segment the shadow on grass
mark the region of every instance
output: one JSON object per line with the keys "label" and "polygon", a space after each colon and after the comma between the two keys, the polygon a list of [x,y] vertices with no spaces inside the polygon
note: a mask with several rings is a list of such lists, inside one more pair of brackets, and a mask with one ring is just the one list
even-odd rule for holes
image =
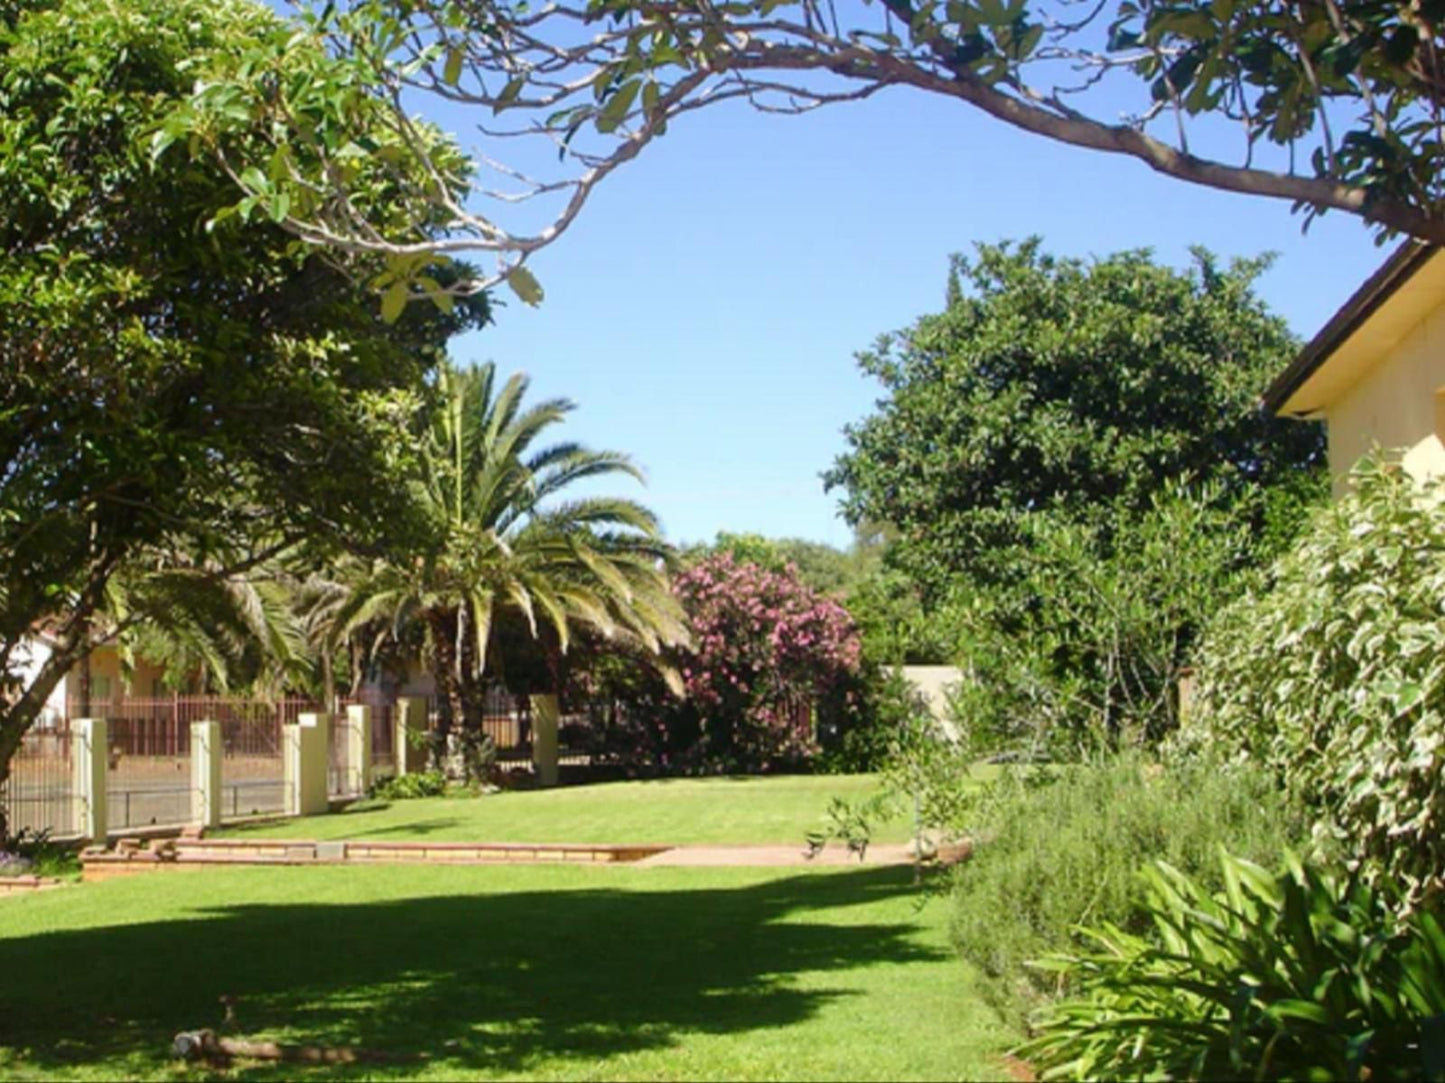
{"label": "shadow on grass", "polygon": [[[552,1057],[592,1062],[626,1052],[669,1046],[688,1033],[730,1033],[798,1024],[847,989],[794,989],[789,976],[806,971],[837,971],[845,988],[847,970],[939,958],[911,941],[908,925],[807,924],[806,912],[872,902],[907,891],[908,870],[869,869],[826,875],[803,875],[737,888],[706,890],[567,889],[421,897],[386,902],[238,904],[203,910],[201,918],[48,933],[0,941],[0,1048],[31,1074],[77,1064],[124,1065],[127,1073],[162,1071],[171,1038],[178,1030],[218,1024],[220,995],[236,996],[240,1031],[294,1041],[424,1055],[441,1072],[483,1068],[510,1076]],[[410,1075],[418,1066],[364,1066],[350,1075]],[[250,1068],[246,1075],[294,1075],[299,1068]]]}

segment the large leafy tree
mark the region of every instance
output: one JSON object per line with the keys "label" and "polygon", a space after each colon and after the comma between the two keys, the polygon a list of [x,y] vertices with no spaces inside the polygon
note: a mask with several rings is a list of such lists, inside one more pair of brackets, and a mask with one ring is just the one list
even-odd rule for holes
{"label": "large leafy tree", "polygon": [[[425,153],[409,132],[417,92],[475,108],[488,133],[537,137],[560,151],[557,172],[527,177],[514,168],[541,156],[520,154],[496,167],[507,189],[500,204],[450,199],[442,161],[431,197],[454,229],[447,245],[497,253],[493,279],[508,277],[526,299],[539,297],[535,282],[516,266],[567,229],[595,187],[681,117],[715,103],[737,99],[771,112],[796,113],[902,86],[941,96],[1025,131],[1070,145],[1127,157],[1178,180],[1287,202],[1313,216],[1331,209],[1360,216],[1385,236],[1398,233],[1445,244],[1445,5],[1438,0],[1324,0],[1317,2],[1138,0],[878,0],[840,7],[824,0],[578,0],[535,5],[518,0],[364,0],[343,6],[314,0],[317,22],[333,46],[323,61],[302,66],[272,50],[256,49],[235,77],[209,85],[178,125],[212,138],[238,106],[286,117],[304,113],[326,95],[387,103],[397,144]],[[356,226],[345,201],[322,193],[349,190],[344,144],[278,141],[287,168],[238,175],[248,201],[288,200],[287,226],[303,237],[406,258],[426,243],[412,222],[385,236]],[[513,219],[506,209],[527,193],[550,198],[548,225],[536,230],[536,214]]]}
{"label": "large leafy tree", "polygon": [[[843,491],[848,516],[890,522],[898,531],[874,602],[882,629],[862,604],[864,626],[904,652],[959,662],[970,674],[956,704],[980,741],[1069,754],[1097,745],[1156,740],[1176,724],[1175,684],[1203,625],[1291,535],[1323,488],[1323,435],[1319,427],[1269,418],[1256,405],[1260,390],[1296,348],[1283,323],[1266,311],[1250,289],[1262,260],[1221,265],[1201,251],[1187,272],[1160,266],[1141,251],[1087,261],[1054,258],[1032,242],[982,247],[953,266],[946,310],[884,339],[859,362],[886,389],[875,413],[847,429],[849,448],[826,477]],[[911,600],[906,584],[917,585],[917,603],[897,609],[889,601]]]}
{"label": "large leafy tree", "polygon": [[654,515],[635,501],[613,497],[573,497],[568,490],[586,479],[642,476],[625,454],[589,449],[573,442],[538,443],[574,406],[561,398],[525,405],[528,382],[520,373],[499,384],[491,363],[470,369],[442,368],[434,420],[423,437],[414,494],[426,524],[426,540],[406,557],[343,562],[330,584],[317,588],[313,622],[327,651],[361,635],[373,647],[396,641],[418,643],[435,679],[442,710],[441,739],[459,721],[465,749],[474,753],[482,739],[483,698],[488,682],[503,681],[519,692],[559,690],[564,659],[578,629],[652,656],[686,638],[679,607],[669,591],[665,565],[670,555]]}
{"label": "large leafy tree", "polygon": [[1142,510],[1173,478],[1218,483],[1227,502],[1276,487],[1291,493],[1314,485],[1324,455],[1321,427],[1268,418],[1256,406],[1260,390],[1296,348],[1283,322],[1267,312],[1250,288],[1265,261],[1245,259],[1224,267],[1201,250],[1187,273],[1156,264],[1146,252],[1127,252],[1091,261],[1055,258],[1032,239],[1019,245],[980,245],[973,259],[955,259],[947,309],[882,340],[858,362],[886,391],[876,413],[846,429],[849,449],[826,475],[827,485],[843,489],[846,515],[892,523],[900,532],[892,554],[936,600],[964,578],[993,583],[1016,576],[1033,516],[1089,521],[1115,502]]}
{"label": "large leafy tree", "polygon": [[[189,93],[203,57],[236,55],[261,41],[289,38],[289,27],[266,9],[246,3],[57,3],[0,3],[0,504],[0,784],[21,737],[60,678],[103,636],[119,634],[151,610],[133,606],[126,621],[98,620],[116,575],[136,575],[159,556],[218,577],[243,571],[301,540],[381,547],[398,522],[405,494],[388,480],[408,454],[400,424],[416,405],[416,388],[450,332],[485,318],[482,298],[451,310],[416,305],[387,325],[358,277],[376,273],[367,263],[303,247],[265,216],[223,218],[235,188],[211,157],[181,145],[157,156],[153,135],[171,109]],[[25,679],[17,667],[20,645],[39,628],[54,646],[49,662]]]}

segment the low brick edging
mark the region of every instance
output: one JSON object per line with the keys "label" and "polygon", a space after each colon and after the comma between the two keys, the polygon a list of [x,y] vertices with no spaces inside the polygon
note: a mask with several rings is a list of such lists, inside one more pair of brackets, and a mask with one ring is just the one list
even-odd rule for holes
{"label": "low brick edging", "polygon": [[645,845],[402,842],[259,839],[204,839],[183,837],[163,840],[154,848],[139,838],[120,838],[112,851],[92,847],[82,854],[83,878],[89,882],[119,875],[232,865],[307,866],[314,865],[402,863],[428,863],[476,865],[506,863],[548,864],[565,863],[600,864],[634,863],[668,849],[664,846]]}
{"label": "low brick edging", "polygon": [[25,895],[62,886],[64,882],[60,879],[33,875],[0,878],[0,899],[9,895]]}
{"label": "low brick edging", "polygon": [[[916,863],[910,848],[901,844],[870,847],[862,859],[841,849],[828,849],[809,858],[801,848],[787,845],[737,846],[670,846],[658,844],[594,844],[422,842],[360,840],[336,841],[270,839],[208,839],[184,837],[157,841],[154,846],[138,838],[121,838],[112,851],[92,847],[82,854],[83,878],[88,882],[120,875],[221,866],[303,866],[348,864],[423,863],[455,865],[550,864],[707,866],[908,865]],[[968,857],[971,847],[968,842],[941,846],[922,863],[952,865]]]}

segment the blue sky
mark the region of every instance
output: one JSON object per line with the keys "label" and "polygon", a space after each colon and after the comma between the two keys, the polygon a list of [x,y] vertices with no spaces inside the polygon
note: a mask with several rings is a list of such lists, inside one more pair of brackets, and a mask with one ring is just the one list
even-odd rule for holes
{"label": "blue sky", "polygon": [[[455,343],[456,357],[529,373],[536,395],[565,395],[580,405],[567,424],[567,436],[631,453],[650,478],[641,498],[658,512],[673,541],[703,540],[722,530],[805,537],[845,545],[850,535],[818,476],[845,447],[841,428],[869,412],[879,390],[856,371],[853,353],[941,305],[948,255],[981,242],[1039,234],[1053,253],[1085,256],[1148,246],[1164,261],[1182,266],[1193,243],[1225,255],[1280,254],[1259,291],[1301,337],[1311,336],[1384,256],[1358,221],[1335,213],[1315,222],[1307,237],[1284,203],[1209,191],[1155,175],[1135,161],[1060,146],[1016,132],[957,103],[898,88],[862,103],[834,106],[803,117],[764,116],[730,104],[688,116],[600,187],[572,230],[531,264],[548,296],[535,311],[511,299],[493,327]],[[476,139],[447,115],[465,145]]]}

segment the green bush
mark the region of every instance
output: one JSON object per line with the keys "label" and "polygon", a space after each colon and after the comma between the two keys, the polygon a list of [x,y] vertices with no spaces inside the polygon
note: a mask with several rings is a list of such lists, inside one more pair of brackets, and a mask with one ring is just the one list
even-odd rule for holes
{"label": "green bush", "polygon": [[1017,583],[1008,589],[982,591],[958,603],[953,618],[963,626],[957,661],[972,677],[959,687],[955,708],[976,748],[1072,760],[1107,750],[1154,745],[1177,727],[1177,680],[1209,618],[1240,594],[1256,571],[1250,522],[1253,508],[1246,500],[1227,501],[1222,486],[1191,486],[1173,481],[1160,489],[1142,510],[1123,500],[1093,508],[1088,522],[1040,512],[1025,519],[1022,534],[1029,546],[1017,561]]}
{"label": "green bush", "polygon": [[441,796],[446,792],[447,780],[443,772],[434,770],[425,772],[384,778],[374,783],[371,788],[368,797],[380,800],[400,800]]}
{"label": "green bush", "polygon": [[820,721],[818,736],[822,751],[814,760],[813,769],[820,773],[861,773],[881,770],[887,764],[891,750],[909,728],[918,712],[928,710],[920,705],[918,693],[897,668],[866,664],[859,676],[841,691],[853,700],[852,709],[820,712],[828,721]]}
{"label": "green bush", "polygon": [[1353,493],[1320,513],[1299,545],[1275,567],[1273,588],[1227,609],[1210,632],[1199,658],[1198,707],[1180,739],[1186,746],[1254,760],[1274,771],[1289,794],[1312,810],[1314,858],[1339,857],[1369,880],[1404,885],[1403,906],[1417,906],[1438,898],[1445,887],[1445,663],[1445,508],[1445,488],[1436,482],[1422,488],[1395,465],[1370,460],[1355,472]]}
{"label": "green bush", "polygon": [[1294,838],[1293,821],[1270,779],[1244,766],[1224,770],[1198,761],[1165,767],[1135,754],[1091,764],[1006,775],[984,800],[973,858],[954,871],[952,935],[962,955],[988,975],[987,990],[998,1005],[1014,1012],[1028,1008],[1043,994],[1061,992],[1056,980],[1025,967],[1026,961],[1076,946],[1075,925],[1107,921],[1137,932],[1146,925],[1137,878],[1138,871],[1157,859],[1210,879],[1220,846],[1271,863]]}
{"label": "green bush", "polygon": [[1020,1050],[1047,1078],[1445,1080],[1445,932],[1430,913],[1397,924],[1389,901],[1360,880],[1350,883],[1303,868],[1294,861],[1277,877],[1247,862],[1227,857],[1223,863],[1225,891],[1218,896],[1164,863],[1149,871],[1148,911],[1153,935],[1141,935],[1107,924],[1092,933],[1094,952],[1051,960],[1050,969],[1068,979],[1079,995],[1048,1010],[1035,1039]]}

